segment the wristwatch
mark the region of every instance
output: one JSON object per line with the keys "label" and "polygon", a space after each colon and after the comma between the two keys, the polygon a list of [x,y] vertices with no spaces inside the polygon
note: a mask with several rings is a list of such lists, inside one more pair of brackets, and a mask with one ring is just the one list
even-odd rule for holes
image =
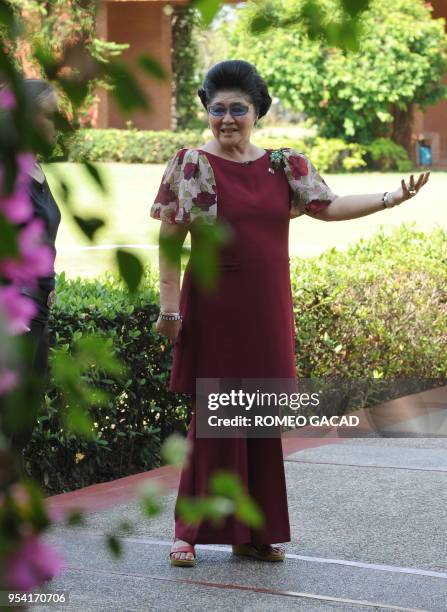
{"label": "wristwatch", "polygon": [[395,206],[395,204],[393,203],[389,192],[385,192],[382,197],[382,202],[383,208],[391,208]]}

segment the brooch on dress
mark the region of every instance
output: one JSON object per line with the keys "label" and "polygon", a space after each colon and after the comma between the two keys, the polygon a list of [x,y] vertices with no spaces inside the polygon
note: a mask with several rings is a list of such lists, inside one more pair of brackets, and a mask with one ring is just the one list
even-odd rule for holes
{"label": "brooch on dress", "polygon": [[282,149],[271,151],[270,158],[271,167],[269,167],[268,171],[273,174],[275,171],[275,169],[279,169],[285,167],[284,153]]}

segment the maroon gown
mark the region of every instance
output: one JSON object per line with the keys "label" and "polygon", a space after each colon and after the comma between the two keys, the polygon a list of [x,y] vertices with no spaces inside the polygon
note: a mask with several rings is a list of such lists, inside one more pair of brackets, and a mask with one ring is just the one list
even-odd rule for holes
{"label": "maroon gown", "polygon": [[250,494],[260,505],[266,519],[263,530],[254,530],[233,517],[228,517],[219,529],[206,520],[195,526],[183,525],[175,509],[175,536],[192,544],[206,543],[238,544],[242,543],[269,544],[290,541],[290,528],[281,438],[195,438],[195,378],[295,378],[294,330],[288,247],[290,188],[283,170],[269,171],[270,161],[268,152],[250,164],[225,159],[204,151],[214,171],[218,201],[218,217],[232,224],[234,240],[220,252],[218,289],[210,296],[201,291],[187,266],[181,288],[180,311],[183,316],[182,329],[174,347],[173,364],[169,388],[175,392],[192,394],[192,418],[188,434],[192,447],[188,464],[182,469],[178,496],[199,496],[208,494],[208,477],[217,469],[231,470],[240,476]]}

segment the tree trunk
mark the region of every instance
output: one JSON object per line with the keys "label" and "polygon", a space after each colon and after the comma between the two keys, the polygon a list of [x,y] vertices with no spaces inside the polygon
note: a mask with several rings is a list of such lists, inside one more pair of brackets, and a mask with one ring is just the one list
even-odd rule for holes
{"label": "tree trunk", "polygon": [[404,147],[411,156],[412,135],[413,115],[414,107],[412,103],[405,109],[399,109],[396,105],[392,105],[391,112],[394,118],[391,133],[391,139],[396,143]]}

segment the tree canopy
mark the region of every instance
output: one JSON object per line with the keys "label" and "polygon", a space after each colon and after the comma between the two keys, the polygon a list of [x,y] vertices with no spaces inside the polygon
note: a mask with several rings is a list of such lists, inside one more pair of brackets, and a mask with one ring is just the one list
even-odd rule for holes
{"label": "tree canopy", "polygon": [[[323,36],[309,37],[307,27],[301,18],[305,0],[265,0],[251,3],[236,9],[237,19],[226,27],[229,44],[229,57],[244,59],[255,64],[274,95],[280,98],[283,106],[306,114],[317,125],[320,135],[328,137],[341,137],[349,141],[368,142],[377,137],[392,135],[396,141],[404,145],[413,104],[419,104],[421,108],[447,98],[447,86],[441,82],[447,70],[447,37],[442,19],[431,19],[431,6],[420,0],[372,0],[369,7],[358,17],[359,43],[357,51],[345,50],[332,46]],[[322,17],[333,20],[341,19],[340,3],[336,0],[321,0]],[[274,27],[265,28],[265,22]]]}

